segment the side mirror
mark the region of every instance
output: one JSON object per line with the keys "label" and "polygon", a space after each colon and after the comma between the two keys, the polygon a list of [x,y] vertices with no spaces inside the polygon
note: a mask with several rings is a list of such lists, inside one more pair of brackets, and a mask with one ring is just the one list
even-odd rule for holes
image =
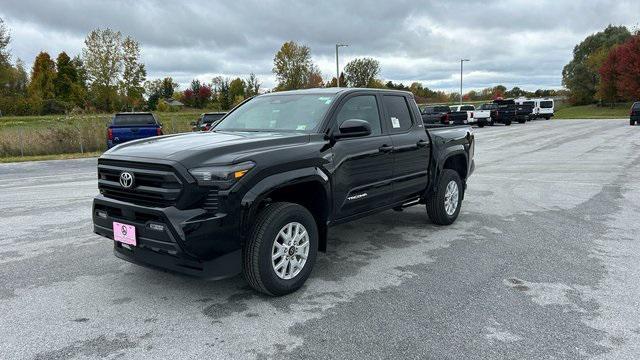
{"label": "side mirror", "polygon": [[336,138],[343,138],[360,137],[367,136],[371,134],[371,126],[367,121],[358,119],[348,119],[343,122],[339,127],[338,132],[333,136]]}

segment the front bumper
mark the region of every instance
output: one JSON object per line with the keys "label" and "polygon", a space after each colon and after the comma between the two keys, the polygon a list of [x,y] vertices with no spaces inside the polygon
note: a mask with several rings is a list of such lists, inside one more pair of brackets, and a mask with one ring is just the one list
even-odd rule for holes
{"label": "front bumper", "polygon": [[98,195],[94,199],[92,215],[95,233],[113,240],[112,222],[116,221],[136,227],[137,246],[128,246],[114,241],[114,252],[117,257],[139,265],[158,268],[204,278],[217,279],[233,276],[241,272],[241,257],[240,238],[237,231],[238,225],[223,213],[211,214],[201,209],[180,210],[174,207],[154,208],[132,204]]}

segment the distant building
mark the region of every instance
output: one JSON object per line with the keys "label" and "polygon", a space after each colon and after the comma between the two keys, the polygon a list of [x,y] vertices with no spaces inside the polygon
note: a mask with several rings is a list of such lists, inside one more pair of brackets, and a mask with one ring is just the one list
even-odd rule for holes
{"label": "distant building", "polygon": [[163,99],[166,104],[172,107],[183,107],[184,105],[183,103],[175,99],[171,98],[166,98],[164,99]]}

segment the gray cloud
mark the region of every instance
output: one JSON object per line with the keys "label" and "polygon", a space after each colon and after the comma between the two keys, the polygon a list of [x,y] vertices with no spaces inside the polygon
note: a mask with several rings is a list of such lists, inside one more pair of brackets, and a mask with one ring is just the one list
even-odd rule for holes
{"label": "gray cloud", "polygon": [[172,76],[185,85],[194,77],[208,81],[215,75],[243,76],[251,72],[257,73],[268,88],[275,82],[271,72],[273,55],[284,41],[293,40],[310,46],[314,59],[328,79],[334,72],[334,43],[347,42],[351,46],[342,50],[343,63],[357,56],[373,56],[381,61],[383,78],[408,83],[419,80],[436,89],[456,89],[461,56],[473,59],[465,67],[465,88],[480,88],[500,83],[532,89],[560,86],[562,66],[570,59],[573,46],[587,35],[600,30],[610,23],[637,26],[638,1],[489,1],[458,1],[447,3],[439,1],[328,1],[308,3],[301,1],[193,1],[173,2],[145,0],[137,1],[67,1],[3,0],[0,14],[13,31],[12,53],[29,64],[39,51],[80,53],[84,37],[93,28],[111,27],[133,36],[141,42],[144,60],[150,77]]}

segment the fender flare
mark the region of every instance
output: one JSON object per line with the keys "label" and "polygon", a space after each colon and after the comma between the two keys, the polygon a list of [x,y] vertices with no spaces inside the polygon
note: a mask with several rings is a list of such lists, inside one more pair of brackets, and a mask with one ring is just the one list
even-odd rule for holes
{"label": "fender flare", "polygon": [[[241,221],[241,228],[246,231],[250,228],[246,225],[250,225],[257,214],[259,204],[265,199],[274,191],[288,186],[306,182],[318,182],[323,186],[325,198],[327,202],[327,218],[331,212],[332,203],[331,188],[329,177],[324,171],[317,167],[307,167],[274,174],[266,177],[262,179],[251,188],[243,197],[241,201],[242,212]],[[326,248],[327,226],[326,221],[322,224],[318,224],[319,232],[319,250],[324,251]]]}

